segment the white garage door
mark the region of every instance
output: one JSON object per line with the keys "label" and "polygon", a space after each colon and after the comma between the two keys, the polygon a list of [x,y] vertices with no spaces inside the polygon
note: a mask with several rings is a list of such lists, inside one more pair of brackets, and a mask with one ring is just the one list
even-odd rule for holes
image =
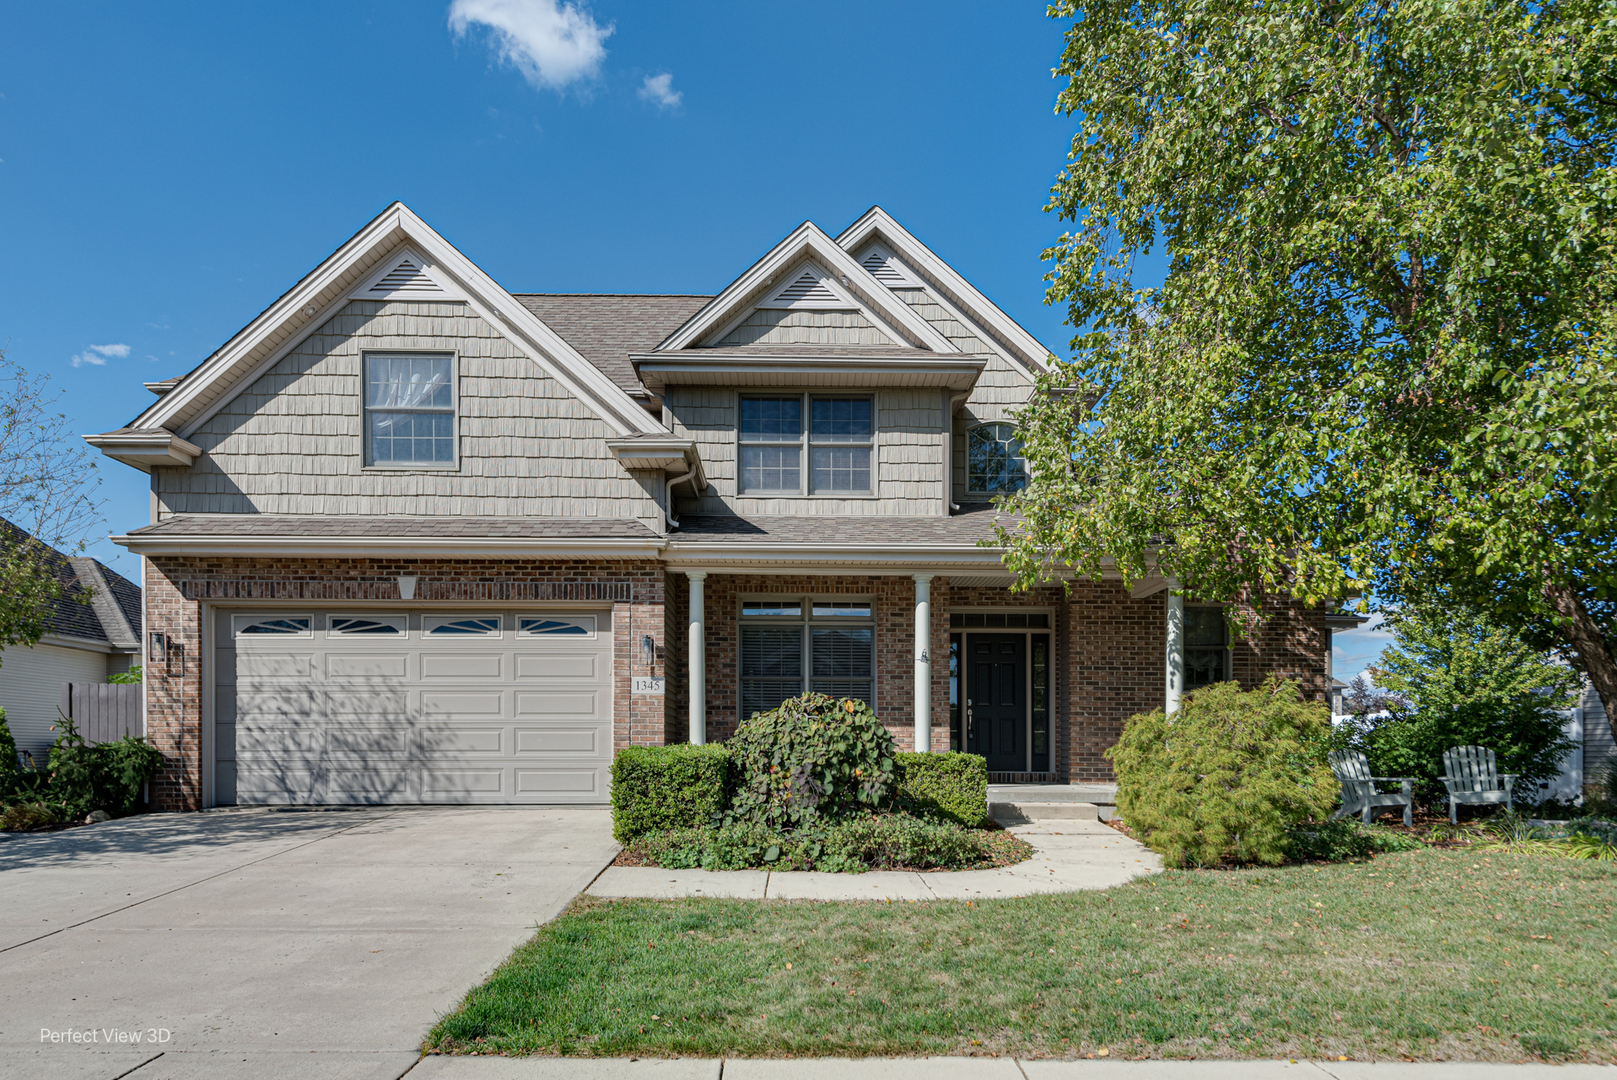
{"label": "white garage door", "polygon": [[601,803],[608,798],[607,775],[612,753],[612,639],[609,612],[455,611],[409,613],[325,611],[224,612],[216,623],[215,803]]}

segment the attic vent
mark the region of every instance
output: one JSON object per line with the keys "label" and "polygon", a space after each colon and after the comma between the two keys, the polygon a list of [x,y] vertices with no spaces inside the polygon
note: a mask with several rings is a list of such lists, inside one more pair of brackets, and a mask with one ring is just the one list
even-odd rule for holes
{"label": "attic vent", "polygon": [[768,299],[758,306],[772,308],[826,308],[849,309],[854,306],[837,295],[819,272],[813,269],[806,269]]}
{"label": "attic vent", "polygon": [[444,290],[429,277],[417,260],[406,257],[367,290],[367,295],[379,296],[444,295]]}
{"label": "attic vent", "polygon": [[862,265],[879,281],[889,288],[910,287],[919,284],[906,274],[898,262],[887,252],[878,247],[870,251],[862,261]]}

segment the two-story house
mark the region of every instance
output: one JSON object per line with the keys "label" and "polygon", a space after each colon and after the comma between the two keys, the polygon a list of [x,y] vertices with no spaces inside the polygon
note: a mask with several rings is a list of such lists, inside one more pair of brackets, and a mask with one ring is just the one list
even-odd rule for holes
{"label": "two-story house", "polygon": [[400,203],[392,205],[186,376],[147,386],[158,398],[128,426],[88,441],[151,476],[151,522],[116,539],[145,558],[147,732],[169,761],[156,794],[167,807],[284,802],[604,802],[616,747],[724,739],[743,717],[809,689],[868,700],[904,748],[971,749],[1004,778],[1100,781],[1123,720],[1201,682],[1285,672],[1323,695],[1331,618],[1323,611],[1281,608],[1252,640],[1229,642],[1217,608],[1184,607],[1163,582],[1079,581],[1015,593],[990,539],[994,497],[1026,482],[1014,422],[1050,352],[879,207],[833,237],[809,222],[795,229],[716,296],[509,293]]}

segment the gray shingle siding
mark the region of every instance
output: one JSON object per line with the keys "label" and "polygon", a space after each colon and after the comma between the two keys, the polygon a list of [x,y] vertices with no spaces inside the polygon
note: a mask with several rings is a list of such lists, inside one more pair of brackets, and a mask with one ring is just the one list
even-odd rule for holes
{"label": "gray shingle siding", "polygon": [[[659,520],[653,483],[628,474],[604,446],[611,432],[587,407],[462,302],[352,302],[189,437],[205,452],[191,469],[162,469],[153,478],[164,514],[397,515],[535,516]],[[401,350],[452,352],[458,357],[459,466],[454,470],[386,470],[365,468],[361,408],[362,352]]]}

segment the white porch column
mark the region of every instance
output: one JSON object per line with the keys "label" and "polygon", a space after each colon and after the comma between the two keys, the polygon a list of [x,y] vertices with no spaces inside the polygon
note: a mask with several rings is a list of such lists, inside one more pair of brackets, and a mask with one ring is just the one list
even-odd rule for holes
{"label": "white porch column", "polygon": [[689,736],[691,745],[702,745],[706,744],[705,721],[705,644],[704,621],[704,583],[707,573],[702,571],[687,571],[690,587],[688,626]]}
{"label": "white porch column", "polygon": [[930,752],[931,726],[930,588],[931,574],[915,574],[915,675],[914,694],[915,716],[915,751]]}
{"label": "white porch column", "polygon": [[1170,580],[1167,598],[1167,635],[1165,674],[1165,713],[1171,717],[1180,707],[1185,678],[1184,655],[1184,597],[1177,592],[1178,582]]}

